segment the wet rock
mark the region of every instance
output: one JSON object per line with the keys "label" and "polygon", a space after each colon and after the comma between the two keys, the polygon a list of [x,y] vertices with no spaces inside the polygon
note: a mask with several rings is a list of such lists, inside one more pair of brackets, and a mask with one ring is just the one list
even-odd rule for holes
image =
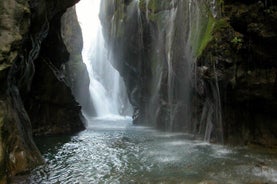
{"label": "wet rock", "polygon": [[[40,120],[39,118],[44,117],[43,122],[52,118],[60,132],[67,132],[77,131],[83,128],[83,124],[79,118],[80,108],[71,94],[70,88],[66,86],[64,78],[60,73],[56,73],[55,68],[59,68],[67,61],[69,54],[64,45],[60,35],[60,17],[67,8],[77,2],[76,0],[68,1],[19,1],[9,0],[0,2],[0,80],[1,84],[0,91],[0,181],[5,183],[6,179],[13,175],[26,172],[43,162],[40,154],[33,141],[32,134],[32,126],[36,127],[36,123],[29,120]],[[30,113],[34,109],[41,110],[41,108],[52,108],[52,113],[46,114],[41,111],[37,114]],[[46,132],[57,132],[55,127],[47,127],[43,130]],[[52,64],[46,66],[41,62],[42,58],[45,60],[51,60]],[[42,82],[45,86],[36,88]],[[72,118],[69,122],[62,120]],[[62,123],[66,123],[65,127],[61,126]],[[49,82],[53,82],[54,89]],[[58,103],[61,98],[62,104]],[[36,73],[36,68],[40,73]],[[48,81],[45,76],[49,77]],[[44,88],[49,86],[49,89]],[[36,96],[31,95],[36,94]]]}
{"label": "wet rock", "polygon": [[74,133],[84,129],[84,126],[81,120],[81,114],[80,112],[81,108],[74,98],[72,94],[70,89],[63,80],[65,78],[59,78],[55,75],[58,75],[56,70],[53,69],[53,64],[49,64],[46,60],[39,58],[36,62],[36,72],[32,85],[32,90],[29,95],[33,97],[25,102],[26,109],[30,117],[32,124],[33,132],[36,136],[40,135],[44,135],[67,134]]}
{"label": "wet rock", "polygon": [[31,13],[28,1],[17,1],[9,0],[9,1],[0,1],[0,81],[1,85],[0,90],[0,162],[0,183],[5,183],[8,177],[17,173],[25,172],[30,169],[39,164],[42,163],[42,159],[38,150],[33,142],[31,134],[30,122],[29,122],[24,109],[20,109],[22,104],[21,99],[17,100],[18,95],[11,96],[11,92],[17,93],[16,89],[9,85],[9,73],[15,61],[21,54],[23,49],[22,44],[27,35],[30,24]]}
{"label": "wet rock", "polygon": [[0,4],[0,25],[1,29],[0,36],[0,71],[12,65],[12,62],[18,55],[20,44],[24,37],[27,32],[30,25],[30,9],[27,1],[20,1],[10,0],[8,1],[2,1]]}
{"label": "wet rock", "polygon": [[[33,129],[35,135],[45,135],[69,133],[73,133],[84,129],[84,125],[81,120],[81,107],[75,100],[70,88],[70,83],[68,80],[66,71],[64,65],[68,62],[70,54],[68,51],[61,34],[62,25],[61,22],[62,16],[67,7],[61,5],[55,8],[61,8],[57,13],[52,15],[53,11],[44,10],[48,15],[52,17],[50,22],[45,22],[48,26],[48,33],[45,37],[40,46],[40,52],[34,63],[35,71],[32,82],[30,85],[31,90],[24,97],[23,95],[26,108],[31,120]],[[76,45],[76,50],[71,49],[72,55],[76,54],[81,48],[81,40],[78,48]],[[73,18],[76,11],[71,11]],[[47,6],[57,6],[51,3]],[[76,17],[72,21],[74,26],[74,20],[77,21]],[[37,24],[35,24],[33,29],[37,28]],[[81,63],[83,61],[75,61]],[[40,8],[39,4],[37,8]],[[71,41],[67,41],[68,44]]]}
{"label": "wet rock", "polygon": [[[277,118],[274,111],[277,107],[275,91],[276,79],[276,51],[277,36],[276,33],[276,20],[274,17],[276,13],[276,6],[271,5],[265,6],[256,1],[250,2],[248,6],[241,2],[236,3],[228,1],[225,5],[225,16],[218,20],[213,31],[213,38],[207,46],[205,50],[198,60],[199,71],[204,67],[210,68],[205,72],[199,72],[200,77],[205,81],[211,81],[215,79],[213,74],[217,75],[220,89],[223,107],[223,116],[225,140],[239,144],[239,140],[243,144],[252,142],[260,145],[277,146],[276,133],[277,127],[275,122]],[[236,136],[238,141],[234,141]]]}

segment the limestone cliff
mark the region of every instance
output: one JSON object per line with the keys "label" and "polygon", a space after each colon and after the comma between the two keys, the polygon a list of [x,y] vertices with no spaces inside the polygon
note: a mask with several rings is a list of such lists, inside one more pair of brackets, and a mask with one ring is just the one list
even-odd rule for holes
{"label": "limestone cliff", "polygon": [[84,128],[84,126],[80,119],[80,107],[74,98],[65,77],[66,73],[63,66],[68,60],[69,54],[61,36],[61,17],[68,7],[73,6],[78,0],[62,1],[46,1],[42,0],[22,1],[8,0],[0,2],[0,80],[1,84],[0,89],[0,183],[5,183],[8,177],[20,173],[28,171],[43,162],[39,152],[33,141],[32,134],[32,129],[38,135],[45,134],[68,133],[75,132]]}

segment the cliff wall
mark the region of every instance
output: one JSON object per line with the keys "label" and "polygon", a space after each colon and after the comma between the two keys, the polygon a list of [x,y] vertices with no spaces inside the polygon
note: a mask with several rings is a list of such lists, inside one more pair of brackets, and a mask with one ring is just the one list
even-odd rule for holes
{"label": "cliff wall", "polygon": [[[23,173],[33,168],[39,164],[44,162],[33,140],[33,134],[38,135],[68,133],[72,133],[84,129],[84,125],[81,119],[81,107],[76,101],[71,91],[67,76],[69,76],[65,69],[65,64],[68,60],[70,54],[64,43],[61,33],[61,18],[67,8],[73,6],[77,0],[63,1],[56,0],[52,1],[41,0],[23,1],[8,0],[0,2],[0,94],[0,183],[6,183],[7,178],[16,174]],[[74,18],[73,22],[78,19]]]}

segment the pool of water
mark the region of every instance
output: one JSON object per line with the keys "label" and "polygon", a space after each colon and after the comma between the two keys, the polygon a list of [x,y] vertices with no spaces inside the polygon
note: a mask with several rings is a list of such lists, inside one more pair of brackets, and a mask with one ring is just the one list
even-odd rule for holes
{"label": "pool of water", "polygon": [[277,154],[268,150],[252,149],[239,147],[235,148],[218,145],[210,144],[193,139],[192,135],[180,133],[168,133],[162,132],[146,127],[133,126],[130,119],[124,118],[114,120],[110,119],[95,119],[90,121],[86,130],[74,136],[43,137],[36,140],[46,162],[45,164],[33,170],[29,175],[16,180],[13,183],[109,183],[183,183],[187,184],[208,183],[222,183],[234,184],[247,183],[251,184],[258,183],[277,183]]}

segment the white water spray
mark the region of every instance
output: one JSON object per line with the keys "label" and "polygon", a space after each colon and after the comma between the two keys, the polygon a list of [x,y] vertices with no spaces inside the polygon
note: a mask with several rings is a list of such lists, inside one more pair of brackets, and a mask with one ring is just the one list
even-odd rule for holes
{"label": "white water spray", "polygon": [[104,117],[118,115],[122,115],[126,109],[130,109],[130,104],[126,101],[127,97],[125,87],[123,81],[118,72],[114,69],[110,63],[110,59],[112,59],[108,57],[108,51],[105,47],[105,43],[102,32],[102,28],[101,23],[98,16],[100,7],[101,0],[82,0],[76,5],[76,9],[84,40],[83,53],[82,51],[83,60],[87,67],[89,75],[90,80],[90,84],[89,88],[92,101],[95,108],[97,118],[98,117]]}

